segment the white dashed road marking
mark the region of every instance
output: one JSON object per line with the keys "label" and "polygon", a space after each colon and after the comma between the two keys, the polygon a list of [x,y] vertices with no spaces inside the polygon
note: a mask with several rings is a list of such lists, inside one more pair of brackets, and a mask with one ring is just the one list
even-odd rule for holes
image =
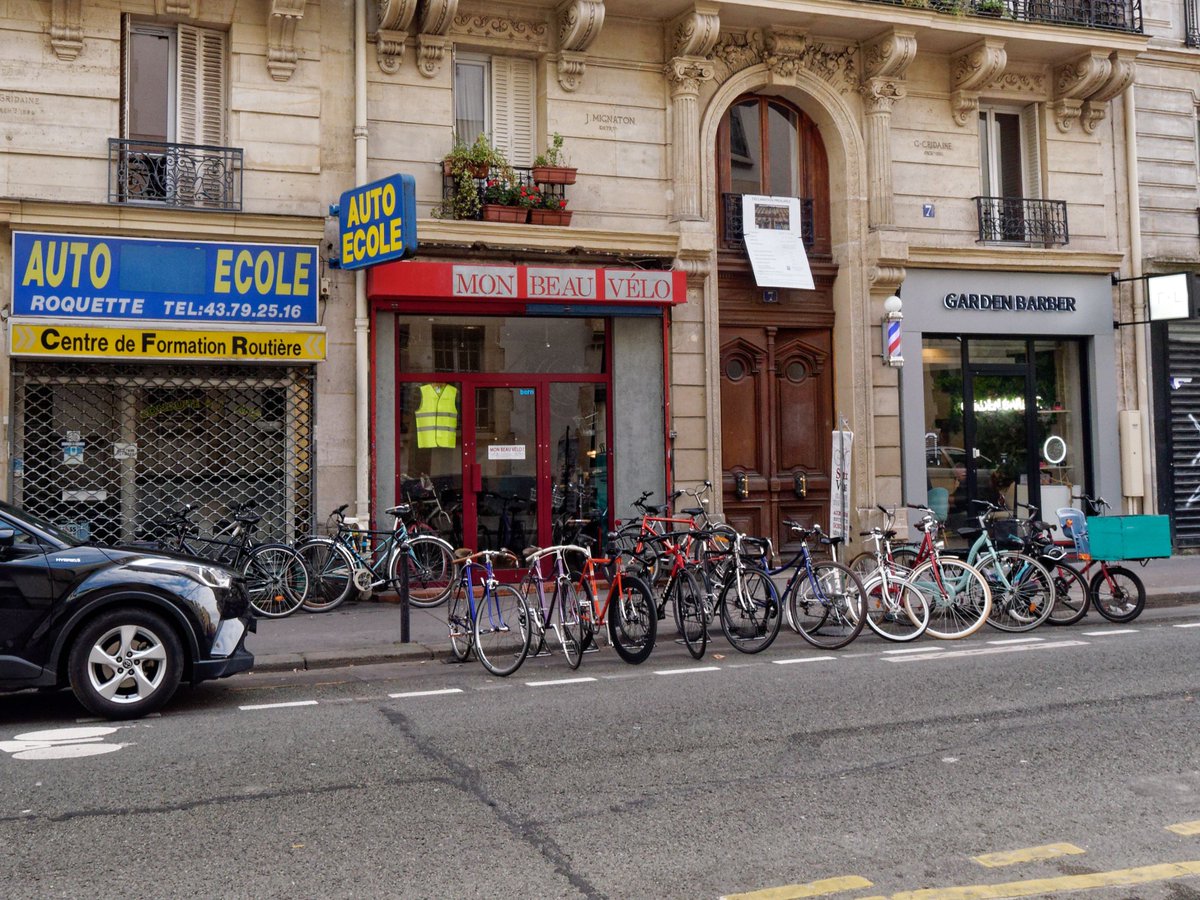
{"label": "white dashed road marking", "polygon": [[578,677],[574,678],[568,678],[548,680],[526,682],[526,686],[535,687],[576,684],[596,681],[597,679],[593,677]]}
{"label": "white dashed road marking", "polygon": [[936,645],[919,647],[913,647],[890,650],[882,651],[887,655],[899,655],[921,653],[926,653],[936,651],[944,651],[943,647]]}
{"label": "white dashed road marking", "polygon": [[1177,624],[1172,627],[1178,628],[1189,628],[1200,627],[1200,622],[1195,622],[1193,623]]}
{"label": "white dashed road marking", "polygon": [[1137,633],[1139,629],[1116,629],[1118,630],[1097,631],[1083,632],[1082,634],[1086,636],[1108,636]]}
{"label": "white dashed road marking", "polygon": [[462,693],[462,688],[450,688],[445,689],[392,693],[387,696],[394,699],[442,695]]}
{"label": "white dashed road marking", "polygon": [[1057,642],[1034,644],[1025,644],[1016,646],[982,647],[973,649],[943,652],[938,654],[889,658],[885,660],[893,663],[935,660],[1004,653],[1009,653],[1078,646],[1086,646],[1089,642],[1075,641],[1061,641]]}
{"label": "white dashed road marking", "polygon": [[667,675],[684,674],[702,672],[719,671],[720,667],[716,666],[702,666],[698,667],[682,668],[663,670],[655,670],[655,674],[660,675]]}
{"label": "white dashed road marking", "polygon": [[778,660],[772,660],[773,664],[783,665],[815,661],[830,660],[837,659],[833,656],[816,656],[812,657],[795,658]]}
{"label": "white dashed road marking", "polygon": [[245,711],[272,709],[293,707],[312,706],[317,705],[319,701],[313,700],[304,700],[302,701],[281,702],[266,704],[244,705],[238,708]]}
{"label": "white dashed road marking", "polygon": [[1013,638],[993,640],[985,642],[991,645],[999,645],[1038,642],[1042,642],[1046,639],[1038,637],[1026,637],[1024,638]]}

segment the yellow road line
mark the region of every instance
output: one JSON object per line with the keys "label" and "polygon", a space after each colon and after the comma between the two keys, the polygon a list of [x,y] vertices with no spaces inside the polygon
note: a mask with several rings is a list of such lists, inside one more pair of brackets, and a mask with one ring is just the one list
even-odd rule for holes
{"label": "yellow road line", "polygon": [[1200,834],[1200,820],[1195,821],[1186,822],[1165,826],[1166,830],[1173,832],[1177,834],[1187,836]]}
{"label": "yellow road line", "polygon": [[872,882],[858,876],[843,876],[802,884],[795,884],[724,896],[721,900],[794,900],[798,898],[817,897],[849,890],[873,887]]}
{"label": "yellow road line", "polygon": [[1057,843],[1009,851],[993,853],[972,857],[973,860],[981,865],[989,868],[1006,866],[1024,862],[1052,859],[1060,856],[1086,853],[1083,849],[1069,843]]}
{"label": "yellow road line", "polygon": [[1029,880],[989,885],[972,885],[901,892],[893,895],[891,900],[994,900],[1042,895],[1058,892],[1137,884],[1200,875],[1200,861],[1185,861],[1098,873]]}

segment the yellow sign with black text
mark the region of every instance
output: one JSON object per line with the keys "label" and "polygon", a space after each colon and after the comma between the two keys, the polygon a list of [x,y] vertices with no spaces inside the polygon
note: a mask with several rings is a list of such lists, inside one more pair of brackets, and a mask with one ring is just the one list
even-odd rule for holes
{"label": "yellow sign with black text", "polygon": [[324,361],[326,353],[326,335],[322,332],[192,329],[147,326],[141,327],[72,325],[10,322],[10,354],[14,356],[138,360],[168,360],[308,363]]}

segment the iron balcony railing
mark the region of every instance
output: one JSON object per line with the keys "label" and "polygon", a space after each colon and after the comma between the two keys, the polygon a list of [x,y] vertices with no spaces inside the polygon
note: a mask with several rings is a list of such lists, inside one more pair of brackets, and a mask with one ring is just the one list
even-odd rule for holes
{"label": "iron balcony railing", "polygon": [[[896,6],[919,7],[954,15],[962,14],[1011,20],[1066,25],[1141,33],[1143,29],[1141,0],[871,0]],[[1184,0],[1192,4],[1196,0]]]}
{"label": "iron balcony railing", "polygon": [[109,139],[109,201],[113,203],[158,205],[222,211],[242,211],[242,186],[243,150],[238,148],[150,141]]}
{"label": "iron balcony railing", "polygon": [[[722,243],[724,247],[731,249],[740,249],[743,244],[744,233],[743,216],[743,193],[722,193],[723,219],[723,230]],[[804,246],[810,251],[814,245],[815,237],[813,222],[813,200],[809,198],[800,198],[801,216],[801,235]]]}
{"label": "iron balcony railing", "polygon": [[1009,242],[1044,245],[1066,245],[1069,241],[1066,201],[994,197],[975,197],[979,223],[978,242]]}
{"label": "iron balcony railing", "polygon": [[538,184],[533,177],[533,169],[526,167],[509,167],[510,176],[506,173],[494,172],[480,178],[471,178],[476,199],[475,203],[466,203],[458,194],[458,185],[454,176],[443,173],[443,202],[439,213],[444,218],[478,220],[482,219],[482,206],[488,202],[488,184],[496,185],[504,182],[514,187],[535,190],[544,196],[563,200],[566,196],[565,186],[560,184]]}

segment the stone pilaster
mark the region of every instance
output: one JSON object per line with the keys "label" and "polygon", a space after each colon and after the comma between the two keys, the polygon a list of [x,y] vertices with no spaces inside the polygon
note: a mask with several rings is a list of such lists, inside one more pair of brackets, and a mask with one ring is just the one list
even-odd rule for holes
{"label": "stone pilaster", "polygon": [[714,65],[705,59],[694,57],[676,57],[668,63],[666,73],[670,86],[672,117],[673,183],[674,197],[672,221],[701,219],[699,121],[699,95],[702,83],[713,78]]}
{"label": "stone pilaster", "polygon": [[871,228],[890,225],[894,223],[891,135],[891,117],[894,104],[905,96],[904,75],[916,52],[916,41],[914,32],[894,29],[869,42],[863,49],[863,80],[859,88],[864,100],[864,126],[867,157],[868,191],[868,221]]}

